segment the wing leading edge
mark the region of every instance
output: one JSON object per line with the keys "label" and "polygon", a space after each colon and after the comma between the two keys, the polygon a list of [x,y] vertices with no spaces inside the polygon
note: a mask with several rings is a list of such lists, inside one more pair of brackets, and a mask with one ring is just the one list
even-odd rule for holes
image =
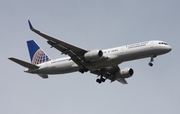
{"label": "wing leading edge", "polygon": [[87,62],[84,57],[84,54],[88,51],[83,49],[82,49],[78,47],[72,45],[57,39],[43,33],[42,33],[38,30],[34,28],[33,27],[30,21],[28,19],[29,26],[32,31],[39,35],[48,40],[47,43],[61,52],[63,53],[61,54],[68,54],[75,63],[79,66],[83,68]]}

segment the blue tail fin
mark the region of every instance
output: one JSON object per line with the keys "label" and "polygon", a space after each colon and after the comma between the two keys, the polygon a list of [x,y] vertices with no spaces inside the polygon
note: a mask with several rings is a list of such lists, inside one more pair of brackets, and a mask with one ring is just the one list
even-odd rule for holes
{"label": "blue tail fin", "polygon": [[34,40],[31,40],[27,41],[28,48],[30,56],[31,62],[33,64],[38,64],[49,61],[50,59],[48,55],[46,55],[46,54],[37,44]]}

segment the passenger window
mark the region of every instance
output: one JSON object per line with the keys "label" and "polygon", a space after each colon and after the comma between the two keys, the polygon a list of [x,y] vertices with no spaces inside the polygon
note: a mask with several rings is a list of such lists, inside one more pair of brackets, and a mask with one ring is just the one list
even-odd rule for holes
{"label": "passenger window", "polygon": [[159,44],[161,44],[168,45],[168,44],[163,42],[159,42]]}

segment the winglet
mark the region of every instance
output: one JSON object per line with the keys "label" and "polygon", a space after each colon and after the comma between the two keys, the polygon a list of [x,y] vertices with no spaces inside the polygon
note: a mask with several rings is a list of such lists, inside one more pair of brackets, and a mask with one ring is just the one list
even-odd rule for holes
{"label": "winglet", "polygon": [[33,27],[30,21],[31,20],[28,20],[29,26],[32,31]]}

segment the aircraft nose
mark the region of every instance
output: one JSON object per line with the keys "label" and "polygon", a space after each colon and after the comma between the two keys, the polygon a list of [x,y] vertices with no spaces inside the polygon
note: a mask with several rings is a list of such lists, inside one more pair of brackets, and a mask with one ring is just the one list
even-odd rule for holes
{"label": "aircraft nose", "polygon": [[166,47],[167,52],[169,52],[173,49],[169,46]]}

